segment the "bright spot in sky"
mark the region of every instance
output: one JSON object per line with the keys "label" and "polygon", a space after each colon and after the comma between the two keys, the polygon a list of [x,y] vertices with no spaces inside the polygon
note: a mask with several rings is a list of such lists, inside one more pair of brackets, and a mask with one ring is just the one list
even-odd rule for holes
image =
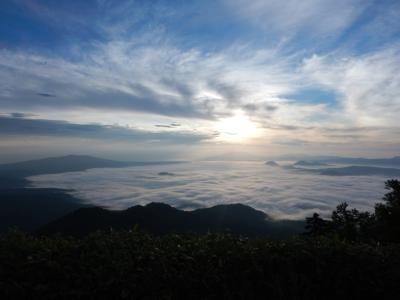
{"label": "bright spot in sky", "polygon": [[228,142],[242,142],[254,137],[258,136],[259,129],[256,124],[252,121],[242,112],[236,112],[233,116],[228,118],[224,118],[218,121],[215,127],[216,130],[219,134],[219,139]]}

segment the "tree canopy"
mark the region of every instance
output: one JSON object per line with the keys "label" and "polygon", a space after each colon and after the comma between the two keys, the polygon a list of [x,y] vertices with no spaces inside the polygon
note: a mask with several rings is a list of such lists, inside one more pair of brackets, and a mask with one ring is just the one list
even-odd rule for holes
{"label": "tree canopy", "polygon": [[332,213],[330,220],[323,220],[316,212],[312,217],[306,218],[306,234],[310,236],[335,236],[342,239],[353,241],[369,241],[392,242],[400,242],[400,180],[387,180],[384,186],[390,191],[384,195],[382,203],[377,203],[373,213],[367,212],[361,212],[353,207],[351,210],[346,202],[339,204]]}

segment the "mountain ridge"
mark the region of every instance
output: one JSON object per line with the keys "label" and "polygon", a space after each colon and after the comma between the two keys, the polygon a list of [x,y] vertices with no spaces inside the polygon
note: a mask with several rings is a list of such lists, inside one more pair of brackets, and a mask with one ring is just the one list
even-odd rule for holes
{"label": "mountain ridge", "polygon": [[300,160],[293,164],[293,166],[304,166],[308,167],[319,166],[328,166],[328,164],[323,162],[316,161]]}
{"label": "mountain ridge", "polygon": [[400,156],[393,156],[395,157],[387,158],[378,158],[348,157],[333,157],[321,158],[313,160],[314,161],[328,163],[335,163],[350,164],[371,165],[375,165],[396,166],[400,166]]}
{"label": "mountain ridge", "polygon": [[138,205],[119,211],[113,211],[98,207],[89,207],[81,208],[58,219],[46,225],[36,232],[41,235],[47,235],[60,234],[70,236],[83,236],[99,230],[129,230],[136,226],[145,231],[158,235],[173,233],[189,233],[202,234],[210,232],[226,232],[248,236],[268,236],[274,238],[288,237],[302,232],[304,227],[304,221],[273,220],[263,212],[242,204],[219,205],[208,208],[203,208],[190,211],[183,211],[164,203],[153,202],[144,206]]}

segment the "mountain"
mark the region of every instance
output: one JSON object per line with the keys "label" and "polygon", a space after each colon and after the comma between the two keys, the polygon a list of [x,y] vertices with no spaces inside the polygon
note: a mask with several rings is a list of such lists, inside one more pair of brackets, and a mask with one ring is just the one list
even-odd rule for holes
{"label": "mountain", "polygon": [[0,165],[0,177],[17,178],[43,174],[52,174],[77,171],[82,171],[93,168],[115,168],[133,166],[139,166],[153,164],[161,164],[178,163],[176,162],[132,162],[118,161],[83,155],[67,155],[69,156],[56,157],[13,163]]}
{"label": "mountain", "polygon": [[268,161],[264,164],[266,165],[274,167],[279,167],[280,165],[274,161]]}
{"label": "mountain", "polygon": [[182,211],[162,203],[151,203],[145,206],[138,205],[121,211],[112,211],[99,207],[81,208],[57,220],[46,225],[37,232],[40,234],[50,235],[59,233],[63,235],[82,236],[98,230],[123,229],[127,230],[132,229],[135,225],[144,230],[154,234],[181,233],[188,233],[203,234],[209,232],[228,232],[248,236],[269,236],[275,238],[280,238],[294,235],[303,231],[304,225],[304,221],[274,221],[262,212],[241,204],[219,205],[209,208],[204,208],[191,211]]}
{"label": "mountain", "polygon": [[328,164],[326,163],[315,161],[310,161],[300,160],[293,164],[293,166],[296,166],[309,167],[320,166],[328,166]]}
{"label": "mountain", "polygon": [[311,173],[319,175],[336,176],[371,176],[373,175],[391,177],[396,178],[400,178],[400,169],[394,168],[390,168],[367,166],[349,166],[347,167],[320,168],[319,169],[301,168],[297,167],[297,168],[292,167],[292,171],[293,170],[300,172]]}
{"label": "mountain", "polygon": [[78,199],[70,195],[65,191],[60,189],[42,188],[4,188],[0,190],[0,233],[5,232],[13,226],[25,231],[34,231],[48,223],[76,210],[85,205]]}
{"label": "mountain", "polygon": [[348,166],[350,167],[334,168],[330,168],[314,170],[320,175],[341,176],[353,176],[374,175],[378,175],[392,177],[400,177],[400,169],[392,168],[371,167],[367,166]]}
{"label": "mountain", "polygon": [[23,230],[30,231],[36,230],[49,222],[54,220],[81,207],[86,206],[81,200],[70,195],[67,190],[46,188],[29,188],[29,181],[26,177],[35,175],[60,173],[76,171],[82,171],[93,168],[114,168],[155,164],[160,165],[179,162],[123,162],[81,155],[67,155],[69,156],[55,157],[0,165],[0,232],[3,232],[14,226]]}
{"label": "mountain", "polygon": [[346,164],[353,165],[379,165],[383,166],[400,167],[400,156],[395,156],[397,157],[389,158],[376,158],[372,159],[368,158],[360,158],[338,157],[332,157],[322,158],[318,159],[319,162],[330,163]]}

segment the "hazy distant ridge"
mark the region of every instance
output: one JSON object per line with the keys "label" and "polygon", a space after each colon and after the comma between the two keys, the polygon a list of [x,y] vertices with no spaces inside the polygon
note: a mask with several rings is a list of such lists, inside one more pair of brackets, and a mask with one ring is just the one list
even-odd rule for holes
{"label": "hazy distant ridge", "polygon": [[316,170],[315,169],[316,173],[323,175],[338,176],[351,176],[372,175],[378,175],[394,177],[400,177],[400,169],[392,168],[371,167],[367,166],[348,166],[350,167],[334,168],[328,168]]}
{"label": "hazy distant ridge", "polygon": [[308,167],[319,166],[328,166],[328,164],[323,162],[315,161],[310,161],[300,160],[293,164],[294,167],[299,166],[303,167],[304,166]]}
{"label": "hazy distant ridge", "polygon": [[45,174],[52,174],[77,171],[84,171],[93,168],[116,168],[132,166],[139,166],[157,164],[164,164],[179,163],[177,162],[168,162],[164,161],[158,162],[140,162],[118,161],[100,158],[84,155],[67,155],[69,156],[56,157],[13,163],[0,165],[0,176],[3,174],[9,177],[22,177]]}
{"label": "hazy distant ridge", "polygon": [[360,158],[340,157],[335,157],[321,158],[314,161],[325,163],[351,164],[356,165],[381,165],[395,167],[400,167],[400,156],[395,156],[397,157],[387,158],[364,158],[358,157]]}

